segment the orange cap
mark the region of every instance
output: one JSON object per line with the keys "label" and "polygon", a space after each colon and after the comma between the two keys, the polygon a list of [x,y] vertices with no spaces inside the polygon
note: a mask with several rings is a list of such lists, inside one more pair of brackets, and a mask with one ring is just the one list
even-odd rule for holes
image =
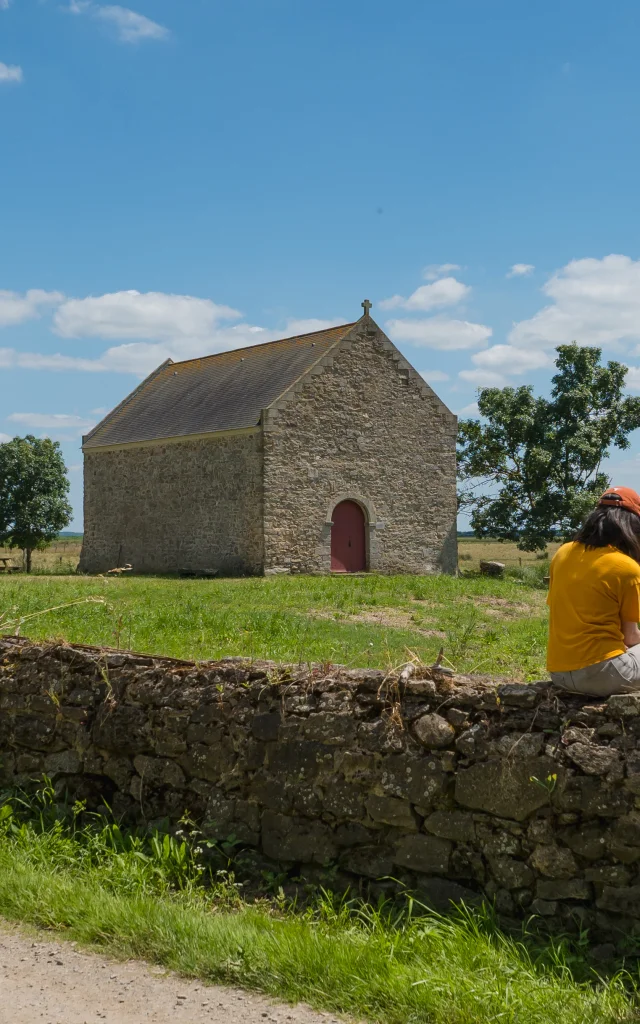
{"label": "orange cap", "polygon": [[640,516],[640,495],[632,489],[627,487],[611,487],[605,491],[599,500],[598,505],[624,508]]}

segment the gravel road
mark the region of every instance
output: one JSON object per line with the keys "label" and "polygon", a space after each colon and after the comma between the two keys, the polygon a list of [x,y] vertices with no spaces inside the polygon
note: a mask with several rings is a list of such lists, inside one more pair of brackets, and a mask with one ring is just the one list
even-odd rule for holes
{"label": "gravel road", "polygon": [[53,942],[38,935],[33,936],[3,924],[0,928],[0,1024],[155,1024],[303,1024],[340,1024],[333,1015],[320,1014],[302,1005],[291,1007],[272,1003],[269,999],[239,990],[183,980],[159,968],[138,962],[116,962],[99,955],[79,951],[74,944]]}

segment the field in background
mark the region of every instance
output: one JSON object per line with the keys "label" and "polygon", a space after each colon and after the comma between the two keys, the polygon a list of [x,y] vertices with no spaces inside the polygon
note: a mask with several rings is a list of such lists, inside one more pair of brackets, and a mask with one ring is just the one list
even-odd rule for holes
{"label": "field in background", "polygon": [[[447,659],[458,671],[501,675],[515,680],[543,678],[547,627],[545,595],[540,577],[495,579],[473,575],[455,578],[447,576],[302,576],[216,580],[191,580],[145,577],[122,578],[33,576],[0,576],[0,613],[12,619],[42,611],[23,625],[22,634],[37,638],[63,638],[72,642],[111,646],[190,659],[204,659],[238,655],[294,662],[326,662],[360,666],[393,667],[415,657],[430,664],[443,646]],[[87,597],[101,598],[104,602],[57,609],[61,605]]]}
{"label": "field in background", "polygon": [[[46,550],[33,552],[32,567],[34,572],[39,573],[67,574],[75,571],[79,560],[82,538],[81,535],[62,537],[48,546]],[[4,548],[0,547],[0,557],[8,557],[15,566],[22,567],[23,561],[21,550]]]}
{"label": "field in background", "polygon": [[[545,554],[519,551],[515,543],[490,540],[479,540],[472,538],[460,538],[458,542],[459,548],[459,562],[461,570],[478,570],[480,560],[497,560],[505,563],[506,567],[524,567],[538,564],[546,559]],[[80,535],[58,539],[43,552],[35,551],[33,557],[33,572],[40,573],[66,574],[75,571],[79,560],[82,539]],[[22,565],[22,553],[15,549],[11,551],[0,547],[0,557],[5,556],[11,558],[15,565]],[[548,549],[549,558],[555,553],[560,544],[549,544]]]}

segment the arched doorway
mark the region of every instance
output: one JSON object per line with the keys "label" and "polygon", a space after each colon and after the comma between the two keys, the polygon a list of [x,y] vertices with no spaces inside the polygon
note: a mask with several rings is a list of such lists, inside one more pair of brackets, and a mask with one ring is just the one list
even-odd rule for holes
{"label": "arched doorway", "polygon": [[361,506],[352,500],[343,500],[335,507],[332,514],[331,543],[331,572],[357,572],[366,570],[365,516]]}

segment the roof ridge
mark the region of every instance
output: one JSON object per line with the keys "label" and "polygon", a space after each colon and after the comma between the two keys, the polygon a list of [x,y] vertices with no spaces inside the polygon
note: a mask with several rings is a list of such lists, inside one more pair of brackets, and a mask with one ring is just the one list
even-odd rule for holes
{"label": "roof ridge", "polygon": [[235,352],[251,351],[259,348],[277,344],[282,342],[296,340],[313,336],[342,328],[351,328],[359,321],[355,321],[351,323],[337,324],[331,327],[323,328],[313,332],[274,339],[270,341],[248,346],[242,346],[203,356],[194,357],[185,360],[173,361],[172,366],[179,366],[186,363],[200,361],[207,359],[212,359]]}

